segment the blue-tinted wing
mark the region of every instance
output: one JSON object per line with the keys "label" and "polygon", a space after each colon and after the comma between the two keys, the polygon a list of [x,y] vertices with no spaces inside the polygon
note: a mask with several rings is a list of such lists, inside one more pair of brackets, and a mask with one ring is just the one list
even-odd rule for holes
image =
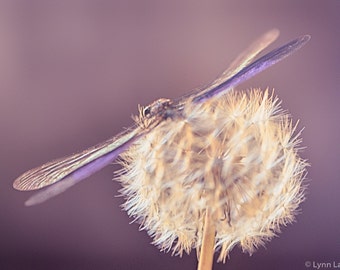
{"label": "blue-tinted wing", "polygon": [[211,85],[204,89],[204,92],[207,92],[223,82],[237,73],[252,62],[256,57],[260,53],[278,38],[279,34],[279,30],[275,29],[272,29],[261,36],[256,40],[233,61],[229,66],[216,80],[211,83]]}
{"label": "blue-tinted wing", "polygon": [[[246,65],[245,64],[250,62],[264,47],[264,45],[258,47],[248,58],[246,54],[241,55],[240,59],[244,59],[239,68],[233,66],[239,61],[234,61],[234,64],[232,64],[232,69],[229,69],[223,73],[221,77],[216,80],[209,86],[198,93],[194,94],[193,101],[197,103],[202,102],[208,99],[221,94],[225,93],[239,84],[254,76],[269,67],[273,65],[282,60],[296,51],[306,44],[310,39],[310,35],[305,35],[294,40],[266,54],[250,64]],[[262,40],[260,39],[251,46],[249,51],[252,51],[252,47],[256,49],[257,44],[260,45]],[[269,35],[268,42],[261,43],[264,44],[269,44],[271,39],[271,31],[263,36]]]}
{"label": "blue-tinted wing", "polygon": [[13,186],[16,189],[26,191],[39,189],[48,186],[50,186],[32,196],[26,203],[26,205],[31,205],[39,203],[59,194],[80,181],[88,177],[114,161],[118,156],[121,153],[125,150],[135,141],[141,136],[145,134],[147,130],[143,130],[139,127],[120,135],[119,135],[79,153],[74,154],[70,156],[58,159],[28,171],[20,176],[14,181]]}

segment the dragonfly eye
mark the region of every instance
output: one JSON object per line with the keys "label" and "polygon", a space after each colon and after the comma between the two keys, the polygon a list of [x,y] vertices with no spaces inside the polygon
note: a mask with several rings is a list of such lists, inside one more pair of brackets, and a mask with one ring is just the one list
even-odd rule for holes
{"label": "dragonfly eye", "polygon": [[150,118],[151,114],[152,109],[151,111],[151,105],[149,106],[145,107],[143,111],[143,115],[147,118]]}

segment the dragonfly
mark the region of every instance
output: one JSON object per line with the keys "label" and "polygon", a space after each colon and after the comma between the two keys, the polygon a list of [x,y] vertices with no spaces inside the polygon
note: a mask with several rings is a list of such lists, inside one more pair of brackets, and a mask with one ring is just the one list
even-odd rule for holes
{"label": "dragonfly", "polygon": [[162,98],[157,100],[145,107],[139,107],[139,116],[137,117],[134,125],[117,135],[105,141],[83,151],[61,158],[52,161],[30,170],[19,176],[13,183],[14,188],[21,191],[28,191],[42,189],[30,197],[25,203],[26,207],[41,203],[61,193],[115,161],[121,154],[135,143],[142,137],[146,135],[164,121],[173,121],[177,118],[183,117],[182,113],[184,106],[188,101],[194,104],[199,104],[214,98],[219,98],[240,84],[273,65],[294,53],[306,44],[312,38],[308,35],[303,35],[283,45],[256,59],[259,54],[278,38],[279,32],[276,28],[267,32],[261,36],[246,49],[243,53],[239,55],[221,75],[205,88],[196,90],[188,93],[179,98],[173,100]]}

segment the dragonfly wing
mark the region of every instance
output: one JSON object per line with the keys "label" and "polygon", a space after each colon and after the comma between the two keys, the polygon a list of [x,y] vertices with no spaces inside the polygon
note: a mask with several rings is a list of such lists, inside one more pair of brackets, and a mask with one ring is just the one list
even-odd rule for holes
{"label": "dragonfly wing", "polygon": [[225,80],[225,79],[230,77],[238,72],[253,61],[259,53],[260,53],[265,49],[278,38],[279,34],[279,30],[275,29],[272,29],[264,34],[252,43],[244,52],[239,55],[221,75],[216,81],[216,82]]}
{"label": "dragonfly wing", "polygon": [[14,181],[13,186],[15,189],[27,191],[39,189],[51,185],[44,190],[36,194],[27,201],[26,205],[36,204],[44,201],[64,191],[75,184],[91,175],[111,163],[125,150],[135,141],[147,131],[137,128],[119,135],[79,153],[70,156],[55,160],[33,169],[21,175]]}
{"label": "dragonfly wing", "polygon": [[279,30],[273,29],[264,34],[254,42],[242,53],[230,64],[228,68],[211,83],[207,86],[202,89],[197,89],[186,94],[180,97],[178,100],[179,104],[184,100],[190,97],[207,92],[219,85],[238,72],[247,65],[261,52],[273,42],[276,40],[279,35]]}
{"label": "dragonfly wing", "polygon": [[[212,89],[216,87],[238,72],[246,66],[250,64],[250,62],[254,60],[256,56],[260,53],[272,43],[276,40],[279,35],[279,30],[273,29],[264,34],[256,40],[232,62],[226,70],[211,83],[203,89],[196,91],[196,93],[202,94],[208,92]],[[190,95],[184,95],[189,97]]]}
{"label": "dragonfly wing", "polygon": [[[239,84],[254,76],[264,70],[282,60],[290,55],[299,49],[307,43],[310,39],[310,35],[305,35],[294,40],[266,54],[250,64],[244,65],[239,69],[236,69],[236,73],[229,69],[223,73],[221,77],[216,80],[209,86],[203,90],[198,93],[193,99],[194,102],[199,103],[204,101],[217,95],[223,94],[225,93]],[[253,59],[251,56],[247,62]],[[245,59],[248,57],[240,57]],[[257,44],[260,40],[254,43]]]}

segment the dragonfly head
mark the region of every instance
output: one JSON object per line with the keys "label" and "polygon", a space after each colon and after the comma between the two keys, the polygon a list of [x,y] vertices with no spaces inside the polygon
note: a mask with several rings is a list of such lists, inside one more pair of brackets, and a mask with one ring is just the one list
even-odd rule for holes
{"label": "dragonfly head", "polygon": [[162,117],[166,116],[167,109],[168,109],[171,104],[172,103],[170,99],[162,98],[160,98],[144,108],[142,112],[144,117],[149,119],[155,117]]}

